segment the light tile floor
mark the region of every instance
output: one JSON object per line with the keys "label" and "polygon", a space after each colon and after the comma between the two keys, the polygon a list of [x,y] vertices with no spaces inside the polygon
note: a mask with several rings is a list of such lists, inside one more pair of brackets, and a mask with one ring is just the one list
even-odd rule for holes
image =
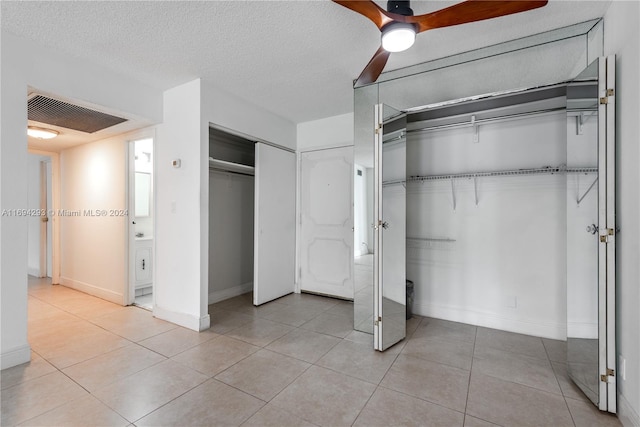
{"label": "light tile floor", "polygon": [[616,417],[598,412],[566,376],[564,343],[435,319],[414,317],[408,324],[409,338],[381,354],[372,350],[372,336],[352,330],[353,304],[309,295],[290,295],[257,308],[252,306],[250,295],[244,295],[210,306],[213,328],[200,334],[154,318],[150,312],[134,307],[121,307],[81,293],[37,279],[29,279],[29,338],[33,351],[31,363],[1,371],[1,425],[64,426],[205,426],[228,425],[261,426],[410,426],[609,426],[620,425]]}

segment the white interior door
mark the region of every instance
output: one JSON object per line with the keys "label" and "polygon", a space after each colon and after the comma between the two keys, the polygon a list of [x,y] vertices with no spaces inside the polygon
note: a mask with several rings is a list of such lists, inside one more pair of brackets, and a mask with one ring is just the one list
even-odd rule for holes
{"label": "white interior door", "polygon": [[353,146],[301,153],[301,238],[300,283],[301,290],[348,299],[354,299],[353,268]]}
{"label": "white interior door", "polygon": [[262,143],[256,143],[255,152],[255,173],[254,282],[254,305],[259,305],[293,292],[295,285],[295,244],[296,174],[296,155],[292,152]]}

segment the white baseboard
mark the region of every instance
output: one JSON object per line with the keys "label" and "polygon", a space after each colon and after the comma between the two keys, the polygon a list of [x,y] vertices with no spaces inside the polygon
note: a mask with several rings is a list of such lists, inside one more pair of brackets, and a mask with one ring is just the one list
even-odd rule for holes
{"label": "white baseboard", "polygon": [[108,290],[86,283],[69,278],[60,276],[60,284],[68,287],[111,302],[121,305],[125,305],[123,294]]}
{"label": "white baseboard", "polygon": [[627,399],[622,394],[618,394],[617,405],[617,415],[619,419],[623,426],[628,427],[635,427],[640,426],[640,417],[637,412],[633,409]]}
{"label": "white baseboard", "polygon": [[26,345],[19,346],[0,353],[0,369],[2,370],[25,363],[29,362],[31,359],[31,349],[29,345],[25,344]]}
{"label": "white baseboard", "polygon": [[198,332],[208,329],[210,326],[210,317],[208,314],[202,317],[189,314],[172,311],[159,306],[155,305],[153,309],[153,315],[158,318],[178,325]]}
{"label": "white baseboard", "polygon": [[212,304],[249,292],[253,290],[253,282],[249,282],[244,284],[221,290],[210,292],[208,296],[208,304]]}
{"label": "white baseboard", "polygon": [[599,334],[598,327],[598,323],[587,323],[570,322],[566,325],[570,336],[575,338],[590,339],[597,339]]}
{"label": "white baseboard", "polygon": [[28,267],[28,275],[40,278],[42,277],[40,273],[40,268]]}
{"label": "white baseboard", "polygon": [[506,316],[497,314],[470,310],[465,308],[459,307],[428,304],[422,304],[414,302],[413,309],[413,313],[421,316],[432,317],[457,322],[529,335],[561,340],[566,340],[566,324],[562,323],[544,322],[510,318]]}

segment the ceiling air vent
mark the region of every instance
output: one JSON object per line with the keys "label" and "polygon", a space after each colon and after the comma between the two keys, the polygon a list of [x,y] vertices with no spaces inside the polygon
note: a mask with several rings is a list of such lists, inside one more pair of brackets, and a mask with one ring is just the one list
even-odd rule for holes
{"label": "ceiling air vent", "polygon": [[42,123],[89,133],[93,133],[127,121],[126,119],[104,113],[40,95],[37,95],[28,100],[28,119]]}

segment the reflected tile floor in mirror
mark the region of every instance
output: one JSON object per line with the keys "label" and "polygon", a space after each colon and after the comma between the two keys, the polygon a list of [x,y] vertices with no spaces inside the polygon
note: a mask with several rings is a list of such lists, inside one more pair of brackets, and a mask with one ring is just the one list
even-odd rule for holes
{"label": "reflected tile floor in mirror", "polygon": [[256,308],[247,294],[210,306],[212,328],[199,334],[152,317],[150,312],[134,307],[122,307],[43,280],[29,280],[29,341],[33,350],[32,362],[2,371],[1,425],[68,426],[102,425],[107,426],[196,426],[237,425],[251,426],[428,425],[465,426],[517,425],[556,426],[619,425],[616,417],[600,413],[566,377],[566,343],[429,318],[415,317],[408,322],[408,338],[384,353],[372,351],[372,335],[353,331],[353,304],[329,298],[293,294]]}

